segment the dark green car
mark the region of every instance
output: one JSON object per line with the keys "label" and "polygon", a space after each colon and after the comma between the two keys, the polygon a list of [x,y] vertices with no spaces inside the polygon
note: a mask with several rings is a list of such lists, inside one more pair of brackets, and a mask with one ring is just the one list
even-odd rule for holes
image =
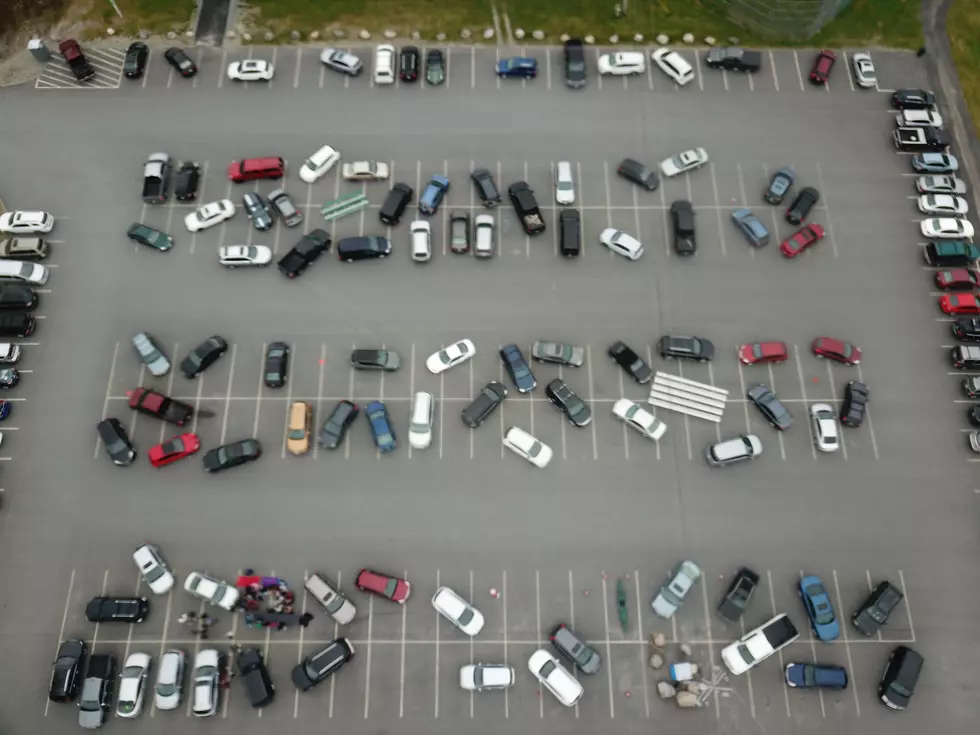
{"label": "dark green car", "polygon": [[433,49],[428,51],[426,55],[426,64],[425,75],[427,83],[434,85],[442,84],[445,80],[445,63],[442,51],[437,49]]}
{"label": "dark green car", "polygon": [[147,225],[138,223],[134,223],[127,229],[127,235],[129,239],[136,242],[150,247],[162,252],[169,251],[173,246],[173,240],[170,235]]}

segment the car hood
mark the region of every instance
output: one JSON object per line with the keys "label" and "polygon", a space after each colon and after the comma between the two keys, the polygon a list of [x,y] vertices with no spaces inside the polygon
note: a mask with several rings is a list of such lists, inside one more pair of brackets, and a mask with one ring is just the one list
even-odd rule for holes
{"label": "car hood", "polygon": [[678,608],[666,599],[662,592],[652,601],[652,609],[660,616],[664,618],[671,618]]}
{"label": "car hood", "polygon": [[89,711],[83,710],[79,710],[78,721],[79,726],[84,729],[97,729],[103,724],[103,714],[101,710]]}

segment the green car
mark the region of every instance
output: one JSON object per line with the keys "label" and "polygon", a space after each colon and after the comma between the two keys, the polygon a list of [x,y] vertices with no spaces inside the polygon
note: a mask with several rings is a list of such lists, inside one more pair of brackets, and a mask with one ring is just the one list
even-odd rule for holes
{"label": "green car", "polygon": [[136,242],[150,247],[162,252],[169,251],[173,246],[173,240],[170,235],[147,225],[138,223],[134,223],[127,229],[127,235],[129,239]]}
{"label": "green car", "polygon": [[426,55],[426,69],[425,73],[427,82],[432,85],[437,85],[442,84],[445,80],[445,63],[442,51],[437,49],[433,49],[428,51]]}

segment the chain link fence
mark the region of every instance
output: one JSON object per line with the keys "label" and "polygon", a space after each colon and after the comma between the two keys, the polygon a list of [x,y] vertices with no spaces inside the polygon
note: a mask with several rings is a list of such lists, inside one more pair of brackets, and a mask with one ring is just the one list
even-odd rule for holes
{"label": "chain link fence", "polygon": [[702,4],[711,9],[729,21],[761,37],[789,41],[803,41],[813,36],[850,4],[853,0],[701,0]]}

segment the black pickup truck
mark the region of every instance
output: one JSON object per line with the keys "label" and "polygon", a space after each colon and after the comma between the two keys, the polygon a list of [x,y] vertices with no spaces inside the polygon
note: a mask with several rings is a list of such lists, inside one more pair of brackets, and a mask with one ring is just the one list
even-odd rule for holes
{"label": "black pickup truck", "polygon": [[95,70],[86,59],[77,41],[73,39],[66,39],[59,44],[59,51],[78,81],[87,81],[95,77]]}
{"label": "black pickup truck", "polygon": [[544,232],[546,227],[532,190],[526,182],[520,181],[511,185],[508,190],[509,196],[524,230],[529,235],[536,235]]}
{"label": "black pickup truck", "polygon": [[705,58],[708,68],[717,68],[732,71],[748,72],[752,73],[756,72],[761,68],[762,58],[762,52],[746,50],[736,47],[722,47],[710,49]]}
{"label": "black pickup truck", "polygon": [[751,570],[744,567],[738,570],[718,608],[718,613],[721,618],[730,623],[737,623],[744,613],[749,601],[758,585],[760,580],[759,576]]}
{"label": "black pickup truck", "polygon": [[149,204],[160,204],[167,200],[171,168],[170,157],[165,153],[152,153],[144,165],[144,179],[142,195],[143,201]]}
{"label": "black pickup truck", "polygon": [[895,147],[900,151],[931,152],[945,152],[951,144],[951,140],[948,134],[940,128],[932,127],[899,127],[894,131],[893,136]]}

